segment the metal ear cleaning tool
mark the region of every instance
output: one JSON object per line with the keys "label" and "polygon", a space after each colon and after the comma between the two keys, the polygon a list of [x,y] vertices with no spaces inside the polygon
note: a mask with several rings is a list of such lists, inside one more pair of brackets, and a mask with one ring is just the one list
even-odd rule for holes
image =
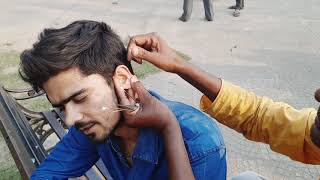
{"label": "metal ear cleaning tool", "polygon": [[113,111],[111,112],[115,112],[126,111],[133,112],[137,110],[138,108],[139,110],[140,104],[135,101],[135,100],[128,92],[124,91],[128,97],[134,101],[135,103],[132,105],[125,105],[117,104],[117,107],[115,108],[111,108],[104,106],[102,108],[103,112],[104,111],[108,109]]}

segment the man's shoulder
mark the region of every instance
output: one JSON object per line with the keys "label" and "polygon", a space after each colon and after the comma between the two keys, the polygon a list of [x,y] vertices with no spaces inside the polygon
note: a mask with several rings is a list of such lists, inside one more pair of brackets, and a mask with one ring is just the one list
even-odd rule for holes
{"label": "man's shoulder", "polygon": [[199,110],[193,107],[183,103],[174,101],[167,100],[163,98],[157,94],[151,91],[151,94],[167,105],[172,111],[176,117],[179,122],[180,126],[183,136],[185,142],[188,147],[189,155],[194,156],[200,156],[211,152],[218,151],[223,148],[224,150],[225,146],[221,132],[214,119],[211,118]]}
{"label": "man's shoulder", "polygon": [[189,139],[193,138],[198,135],[201,134],[221,134],[221,133],[214,119],[206,115],[206,114],[199,110],[189,105],[180,102],[168,100],[162,97],[156,93],[152,91],[150,91],[151,94],[169,107],[170,109],[175,115],[177,119],[178,120],[182,130],[190,131],[190,133],[186,133],[183,138]]}

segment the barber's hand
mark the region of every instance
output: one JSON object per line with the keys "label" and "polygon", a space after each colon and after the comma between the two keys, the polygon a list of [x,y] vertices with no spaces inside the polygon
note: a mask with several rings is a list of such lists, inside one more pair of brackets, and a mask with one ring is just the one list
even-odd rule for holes
{"label": "barber's hand", "polygon": [[[167,106],[151,95],[149,93],[144,87],[140,81],[134,76],[130,80],[131,86],[133,93],[133,97],[137,96],[137,100],[140,104],[139,109],[133,112],[127,111],[123,111],[123,116],[124,114],[126,124],[136,127],[147,127],[154,128],[162,132],[173,126],[179,126],[175,116],[172,112]],[[130,98],[126,95],[125,90],[121,88],[118,81],[114,79],[114,83],[116,92],[121,105],[132,105]]]}
{"label": "barber's hand", "polygon": [[[314,125],[312,126],[311,133],[310,132],[311,139],[315,145],[319,147],[320,149],[320,105],[317,112],[317,114]],[[320,89],[318,89],[315,93],[315,98],[319,103],[320,101]]]}
{"label": "barber's hand", "polygon": [[314,95],[316,100],[319,102],[320,102],[320,87],[317,91],[316,89],[315,95]]}
{"label": "barber's hand", "polygon": [[[315,124],[316,126],[319,130],[320,132],[320,106],[319,106],[316,119]],[[320,89],[318,89],[319,90],[316,90],[315,94],[315,98],[319,103],[320,101]]]}
{"label": "barber's hand", "polygon": [[155,33],[150,33],[148,34],[138,35],[131,37],[127,50],[128,50],[127,58],[129,61],[133,60],[140,64],[141,64],[143,59],[153,64],[159,68],[165,71],[175,73],[181,64],[185,63],[176,53],[173,49],[169,47],[167,43],[158,35]]}
{"label": "barber's hand", "polygon": [[[315,122],[316,124],[319,129],[320,132],[320,106],[319,106],[317,114],[317,119],[319,120]],[[316,100],[319,102],[320,102],[320,88],[316,90],[315,95],[314,95]]]}

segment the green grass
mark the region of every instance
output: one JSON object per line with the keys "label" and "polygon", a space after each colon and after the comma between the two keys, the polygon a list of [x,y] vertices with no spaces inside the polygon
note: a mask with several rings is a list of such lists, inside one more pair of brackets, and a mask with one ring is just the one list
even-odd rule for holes
{"label": "green grass", "polygon": [[19,55],[20,57],[19,53],[18,53],[14,51],[11,51],[7,52],[0,52],[0,72],[1,72],[6,68],[16,66],[19,62]]}
{"label": "green grass", "polygon": [[141,65],[136,63],[132,63],[132,64],[135,74],[139,79],[143,79],[149,75],[154,74],[161,71],[160,69],[147,62],[143,62]]}
{"label": "green grass", "polygon": [[[1,85],[7,88],[14,89],[29,88],[27,87],[31,87],[21,79],[17,71],[19,64],[19,53],[14,51],[8,52],[0,52],[0,85]],[[11,157],[11,161],[0,159],[0,179],[22,179]],[[26,100],[19,102],[24,106],[34,111],[43,111],[49,109],[50,105],[45,96],[41,96],[30,100]],[[143,62],[142,66],[135,63],[133,63],[134,72],[141,80],[149,75],[154,74],[161,71],[161,70],[149,63]],[[188,55],[178,51],[175,52],[187,61],[191,59]],[[4,144],[3,137],[0,134],[0,142]],[[6,146],[5,144],[1,146]]]}
{"label": "green grass", "polygon": [[[11,89],[24,89],[30,87],[30,86],[21,79],[18,73],[19,59],[19,53],[14,51],[9,51],[11,52],[0,52],[0,84],[5,87]],[[44,96],[42,97],[38,97],[34,99],[30,100],[28,100],[20,101],[21,104],[30,109],[36,111],[42,111],[47,109],[52,106],[51,105]]]}
{"label": "green grass", "polygon": [[0,179],[7,180],[21,180],[22,178],[16,166],[15,165],[14,163],[13,165],[5,168],[0,167],[0,177],[1,177]]}
{"label": "green grass", "polygon": [[[19,53],[14,51],[9,51],[11,52],[0,52],[0,82],[4,87],[11,88],[22,88],[27,86],[27,84],[21,80],[16,69],[14,72],[13,70],[18,68],[19,64]],[[9,71],[8,70],[8,69],[14,69]]]}

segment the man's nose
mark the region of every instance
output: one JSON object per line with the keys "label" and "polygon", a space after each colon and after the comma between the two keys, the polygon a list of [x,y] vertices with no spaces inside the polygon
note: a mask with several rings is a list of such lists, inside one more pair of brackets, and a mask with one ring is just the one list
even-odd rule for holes
{"label": "man's nose", "polygon": [[72,106],[67,106],[66,104],[65,109],[65,124],[69,127],[73,125],[78,121],[80,121],[83,117],[82,113],[77,108]]}

